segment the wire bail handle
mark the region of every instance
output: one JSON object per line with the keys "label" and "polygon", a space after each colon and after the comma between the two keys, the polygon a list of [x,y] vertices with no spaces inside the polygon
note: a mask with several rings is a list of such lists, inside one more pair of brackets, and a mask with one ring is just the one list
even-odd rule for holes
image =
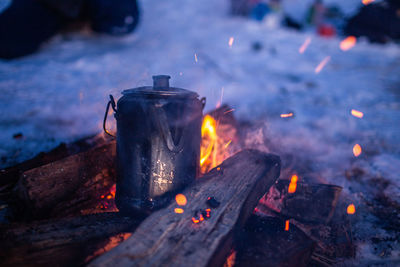
{"label": "wire bail handle", "polygon": [[105,113],[103,123],[103,129],[106,134],[110,136],[115,138],[116,136],[110,132],[106,129],[106,123],[108,115],[108,113],[110,106],[110,104],[114,112],[117,112],[116,108],[116,104],[113,96],[111,94],[109,95],[110,99],[109,102],[107,104]]}

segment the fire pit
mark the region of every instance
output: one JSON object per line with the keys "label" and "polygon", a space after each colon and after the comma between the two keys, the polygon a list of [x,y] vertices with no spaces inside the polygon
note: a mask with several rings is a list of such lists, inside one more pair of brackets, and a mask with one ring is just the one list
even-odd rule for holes
{"label": "fire pit", "polygon": [[[111,98],[109,105],[115,110],[118,126],[117,141],[106,136],[96,136],[65,147],[47,154],[47,158],[37,159],[6,172],[7,177],[17,176],[17,184],[9,186],[8,217],[12,223],[1,225],[4,240],[1,245],[0,262],[4,265],[86,265],[94,266],[115,265],[144,266],[165,264],[185,266],[189,263],[194,266],[247,266],[261,263],[286,266],[334,265],[337,257],[346,258],[354,255],[351,220],[357,216],[357,208],[347,196],[341,197],[341,187],[322,183],[294,172],[287,159],[283,164],[278,156],[247,148],[245,137],[252,130],[245,123],[236,121],[231,107],[224,105],[202,117],[202,102],[194,95],[190,98],[194,107],[182,111],[178,118],[191,118],[191,125],[185,120],[175,121],[172,126],[164,123],[172,120],[177,105],[170,99],[159,99],[153,94],[169,94],[168,77],[155,77],[154,86],[126,92],[116,107]],[[171,104],[171,115],[154,110],[161,107],[153,101],[155,97],[165,105]],[[153,164],[160,161],[171,165],[165,177]],[[159,179],[168,179],[166,190],[161,192],[152,190]],[[177,168],[183,164],[190,167],[186,178],[179,177]],[[152,124],[134,127],[144,122],[145,111],[149,111]],[[148,151],[161,151],[158,158],[145,157]],[[144,166],[147,171],[137,180],[138,168]],[[140,162],[135,162],[133,157],[138,151],[143,154]],[[184,140],[190,147],[179,146],[180,140]],[[140,92],[149,97],[138,101]],[[353,178],[359,175],[355,172],[347,174]],[[138,139],[130,140],[132,131]],[[180,133],[178,128],[184,129],[188,125],[189,129]],[[119,165],[115,166],[115,158],[119,159]],[[136,103],[124,106],[126,101]],[[179,89],[177,94],[188,93]],[[140,109],[129,110],[132,105]],[[163,140],[167,135],[171,140]],[[71,147],[81,148],[72,151]],[[180,157],[175,156],[184,151]]]}

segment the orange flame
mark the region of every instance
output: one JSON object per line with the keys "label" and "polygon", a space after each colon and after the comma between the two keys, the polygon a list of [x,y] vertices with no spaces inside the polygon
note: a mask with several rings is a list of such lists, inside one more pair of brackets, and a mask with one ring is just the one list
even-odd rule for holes
{"label": "orange flame", "polygon": [[363,112],[362,112],[352,109],[351,112],[352,115],[356,117],[361,118],[364,116]]}
{"label": "orange flame", "polygon": [[[224,108],[217,113],[217,117],[215,118],[209,115],[204,115],[201,131],[202,138],[200,154],[200,170],[201,174],[204,174],[215,167],[219,165],[227,158],[237,151],[238,145],[236,142],[237,135],[237,131],[233,124],[230,123],[231,119],[229,115],[225,116],[226,112],[232,112],[232,110],[224,111],[228,108]],[[229,118],[226,120],[223,118]]]}
{"label": "orange flame", "polygon": [[289,193],[291,194],[296,192],[297,186],[298,177],[295,173],[293,176],[292,174],[290,185],[289,183],[288,192]]}
{"label": "orange flame", "polygon": [[181,194],[177,194],[175,198],[178,205],[181,206],[185,206],[187,204],[187,200],[185,196],[186,195]]}
{"label": "orange flame", "polygon": [[291,112],[289,113],[280,114],[280,117],[283,118],[292,117],[293,115],[293,113]]}
{"label": "orange flame", "polygon": [[201,128],[202,142],[203,143],[208,140],[208,146],[201,146],[200,166],[202,166],[209,157],[211,154],[214,146],[217,139],[216,128],[216,122],[214,118],[209,115],[206,115],[203,120],[203,123]]}
{"label": "orange flame", "polygon": [[315,69],[315,73],[318,74],[325,66],[330,60],[330,58],[332,57],[328,56],[324,58]]}
{"label": "orange flame", "polygon": [[311,42],[311,38],[309,36],[304,42],[300,48],[299,49],[299,53],[302,54],[303,54]]}
{"label": "orange flame", "polygon": [[367,5],[375,1],[376,0],[362,0],[362,3],[365,5]]}
{"label": "orange flame", "polygon": [[356,211],[355,206],[354,204],[349,204],[351,205],[348,205],[347,209],[347,213],[351,215],[354,214],[355,214]]}
{"label": "orange flame", "polygon": [[355,144],[353,148],[353,153],[355,157],[357,157],[362,153],[362,149],[360,145],[359,144]]}
{"label": "orange flame", "polygon": [[350,49],[355,46],[357,40],[356,37],[352,36],[348,36],[348,37],[341,41],[340,45],[340,49],[343,51],[346,51]]}
{"label": "orange flame", "polygon": [[285,223],[285,231],[289,231],[289,220],[286,220]]}
{"label": "orange flame", "polygon": [[181,208],[175,208],[174,211],[175,213],[180,214],[184,213],[184,210]]}

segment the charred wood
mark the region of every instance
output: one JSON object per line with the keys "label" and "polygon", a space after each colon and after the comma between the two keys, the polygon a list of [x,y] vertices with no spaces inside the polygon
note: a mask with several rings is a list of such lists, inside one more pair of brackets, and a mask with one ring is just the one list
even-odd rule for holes
{"label": "charred wood", "polygon": [[37,168],[26,171],[22,174],[16,187],[16,191],[22,212],[29,217],[38,218],[44,218],[72,216],[80,215],[81,211],[90,210],[86,213],[95,213],[96,207],[100,202],[100,195],[105,194],[115,184],[115,168],[114,163],[115,153],[115,141],[111,141],[84,152],[73,155]]}

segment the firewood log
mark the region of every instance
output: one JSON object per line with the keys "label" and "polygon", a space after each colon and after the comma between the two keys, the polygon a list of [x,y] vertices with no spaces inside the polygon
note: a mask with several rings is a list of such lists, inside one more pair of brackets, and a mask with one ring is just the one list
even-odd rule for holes
{"label": "firewood log", "polygon": [[[158,211],[149,216],[138,228],[131,237],[115,248],[99,257],[89,264],[89,266],[160,266],[164,265],[175,266],[218,266],[223,264],[231,249],[234,238],[238,231],[252,213],[260,198],[264,195],[279,176],[280,170],[280,160],[278,156],[267,154],[254,150],[243,150],[225,161],[186,189],[181,193],[187,197],[187,205],[179,206],[175,201],[166,208]],[[213,198],[217,201],[206,204],[208,198]],[[176,208],[182,208],[184,213],[175,213]],[[210,209],[208,218],[206,209]]]}
{"label": "firewood log", "polygon": [[96,146],[109,142],[111,138],[104,137],[102,133],[96,135],[87,137],[68,144],[62,143],[53,149],[47,152],[41,152],[34,157],[30,159],[10,167],[0,170],[0,197],[8,197],[11,191],[10,189],[17,183],[21,173],[28,170],[39,167],[75,154],[89,150]]}
{"label": "firewood log", "polygon": [[92,215],[43,221],[38,221],[28,224],[19,224],[3,225],[0,229],[2,240],[0,244],[0,266],[80,266],[98,254],[106,251],[124,240],[127,235],[134,230],[141,220],[122,216],[117,213],[102,213]]}
{"label": "firewood log", "polygon": [[30,213],[29,215],[35,218],[40,218],[63,217],[71,215],[80,215],[80,210],[90,209],[95,210],[98,203],[100,203],[100,195],[105,193],[115,184],[115,168],[114,164],[115,154],[115,141],[111,141],[87,151],[73,155],[37,168],[26,171],[23,173],[17,185],[16,190],[19,199],[24,211]]}

